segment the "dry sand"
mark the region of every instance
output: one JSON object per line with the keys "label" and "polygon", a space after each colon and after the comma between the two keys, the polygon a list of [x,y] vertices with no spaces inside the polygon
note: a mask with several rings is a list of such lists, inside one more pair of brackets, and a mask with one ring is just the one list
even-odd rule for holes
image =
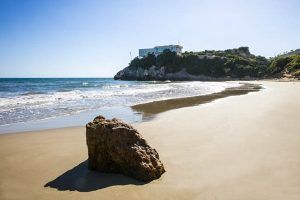
{"label": "dry sand", "polygon": [[105,174],[86,171],[87,150],[85,142],[85,127],[59,129],[15,134],[0,135],[0,199],[138,199],[193,199],[264,200],[300,200],[300,82],[258,82],[264,85],[267,89],[245,95],[228,97],[204,105],[173,110],[161,114],[153,120],[135,125],[153,147],[157,149],[167,171],[160,179],[147,184],[143,184],[121,175]]}

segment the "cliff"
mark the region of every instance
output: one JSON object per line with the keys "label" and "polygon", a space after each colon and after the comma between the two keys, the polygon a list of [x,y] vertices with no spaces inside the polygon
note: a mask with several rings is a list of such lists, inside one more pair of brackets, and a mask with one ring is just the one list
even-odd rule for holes
{"label": "cliff", "polygon": [[[244,79],[259,79],[264,78],[279,77],[287,73],[290,77],[299,78],[299,61],[300,55],[293,55],[282,58],[283,57],[278,57],[270,59],[264,57],[251,54],[248,47],[241,47],[236,49],[230,49],[222,51],[208,51],[208,50],[200,52],[184,52],[181,56],[175,53],[167,50],[157,56],[149,53],[147,57],[141,58],[137,57],[130,62],[129,66],[120,71],[115,75],[114,79],[119,80],[202,80],[221,80]],[[281,59],[285,59],[285,61],[281,63]]]}
{"label": "cliff", "polygon": [[[177,72],[171,73],[166,71],[166,67],[160,67],[152,66],[148,69],[145,69],[140,67],[136,68],[132,69],[134,68],[127,67],[117,73],[114,77],[115,80],[138,80],[142,81],[149,80],[147,81],[153,80],[157,80],[161,81],[168,80],[176,81],[193,80],[207,81],[218,80],[231,80],[231,77],[213,77],[202,75],[194,75],[187,72],[185,68]],[[246,79],[251,77],[244,77]]]}

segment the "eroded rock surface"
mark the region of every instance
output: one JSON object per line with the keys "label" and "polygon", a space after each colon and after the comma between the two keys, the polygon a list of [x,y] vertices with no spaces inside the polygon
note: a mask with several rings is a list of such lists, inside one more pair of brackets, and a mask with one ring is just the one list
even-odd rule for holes
{"label": "eroded rock surface", "polygon": [[148,182],[159,178],[165,171],[163,164],[159,159],[159,156],[156,150],[150,147],[138,131],[131,126],[117,119],[106,120],[103,116],[98,116],[91,122],[86,125],[86,137],[88,149],[88,166],[90,170],[95,170],[108,173],[121,173],[142,181]]}

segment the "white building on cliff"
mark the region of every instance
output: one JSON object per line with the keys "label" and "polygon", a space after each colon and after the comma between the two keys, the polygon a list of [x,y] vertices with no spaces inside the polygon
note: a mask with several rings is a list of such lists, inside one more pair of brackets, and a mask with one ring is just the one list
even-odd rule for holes
{"label": "white building on cliff", "polygon": [[139,56],[141,57],[145,57],[149,54],[153,53],[156,57],[157,56],[162,53],[163,53],[163,51],[167,49],[173,52],[176,52],[177,54],[181,54],[182,50],[183,47],[179,45],[167,45],[163,46],[157,46],[153,48],[139,49]]}

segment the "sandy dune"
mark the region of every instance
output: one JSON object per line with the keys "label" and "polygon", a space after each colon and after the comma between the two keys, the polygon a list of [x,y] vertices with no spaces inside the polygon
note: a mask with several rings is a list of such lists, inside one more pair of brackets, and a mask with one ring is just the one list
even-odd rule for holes
{"label": "sandy dune", "polygon": [[104,174],[89,172],[86,168],[87,150],[85,142],[85,127],[59,129],[15,134],[5,134],[0,136],[0,199],[150,199],[194,199],[262,200],[300,200],[300,82],[258,82],[263,84],[266,89],[245,95],[228,97],[204,105],[173,110],[160,114],[153,120],[134,125],[159,153],[167,171],[160,179],[147,184],[141,183],[122,175]]}

